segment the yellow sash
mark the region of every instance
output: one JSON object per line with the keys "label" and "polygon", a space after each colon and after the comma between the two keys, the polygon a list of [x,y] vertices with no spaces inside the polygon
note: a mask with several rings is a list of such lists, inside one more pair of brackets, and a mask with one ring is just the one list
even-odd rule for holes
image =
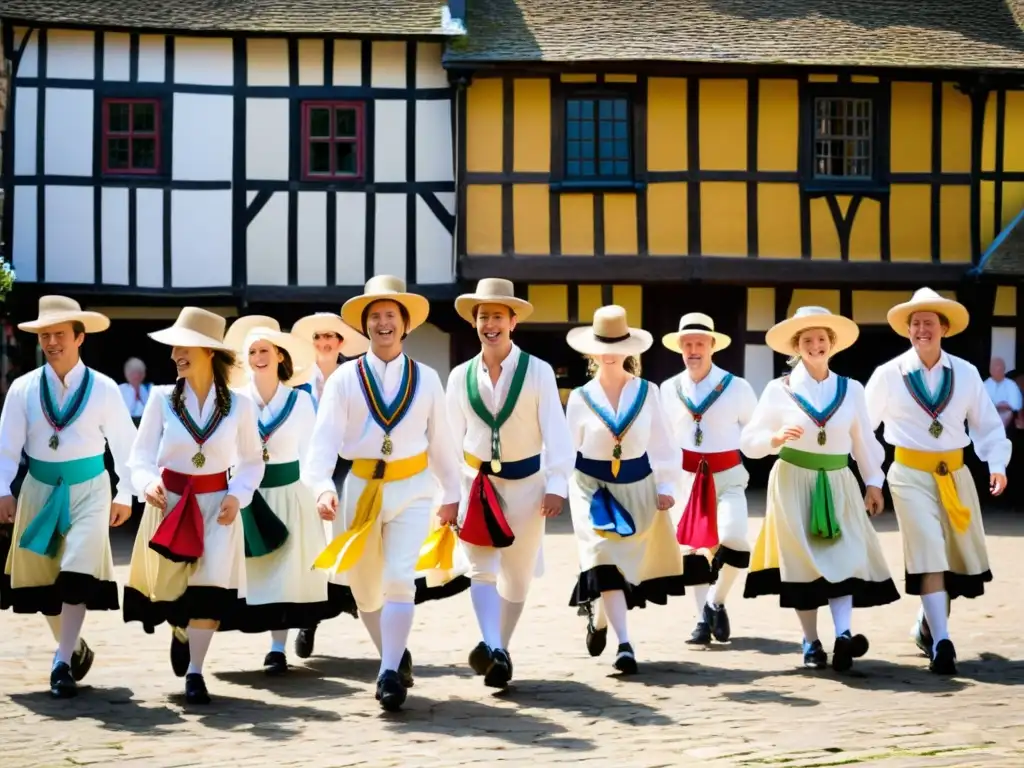
{"label": "yellow sash", "polygon": [[354,459],[351,474],[367,482],[356,503],[354,518],[347,531],[336,537],[317,557],[313,564],[314,569],[333,571],[337,573],[348,570],[358,562],[363,553],[369,535],[380,513],[382,506],[383,487],[385,483],[408,479],[426,470],[428,466],[428,456],[426,452],[408,458],[388,461],[369,459]]}
{"label": "yellow sash", "polygon": [[971,518],[971,511],[960,502],[952,473],[964,466],[962,449],[944,452],[920,451],[897,446],[895,450],[895,461],[907,467],[919,471],[931,473],[936,482],[939,493],[940,501],[948,516],[951,524],[958,533],[963,533],[968,529]]}

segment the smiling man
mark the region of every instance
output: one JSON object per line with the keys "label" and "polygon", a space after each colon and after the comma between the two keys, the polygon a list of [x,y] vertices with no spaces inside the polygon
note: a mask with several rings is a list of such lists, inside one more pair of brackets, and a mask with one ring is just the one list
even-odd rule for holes
{"label": "smiling man", "polygon": [[[79,355],[86,333],[98,333],[109,328],[109,319],[99,313],[82,311],[77,302],[61,296],[42,296],[39,301],[38,319],[18,325],[20,330],[36,333],[47,363],[13,382],[0,415],[0,523],[14,523],[14,534],[6,564],[7,580],[0,581],[0,607],[11,607],[17,613],[44,613],[58,644],[50,676],[50,694],[59,699],[76,695],[77,684],[92,667],[94,654],[80,637],[86,611],[119,609],[108,528],[121,525],[130,516],[132,491],[126,466],[136,430],[115,381],[84,366]],[[29,456],[29,472],[16,502],[10,491],[23,451]],[[104,464],[105,444],[109,443],[119,481],[116,497],[112,501],[110,483]]]}
{"label": "smiling man", "polygon": [[508,648],[534,576],[541,570],[541,552],[546,519],[560,514],[568,492],[568,479],[574,467],[575,453],[551,365],[520,350],[511,340],[512,331],[534,310],[530,303],[514,296],[513,283],[502,279],[481,279],[475,292],[457,297],[455,304],[458,314],[475,328],[481,343],[481,353],[452,371],[447,386],[447,410],[454,437],[464,454],[459,535],[470,563],[471,598],[483,640],[470,652],[469,664],[489,687],[504,688],[512,678],[512,663]]}
{"label": "smiling man", "polygon": [[976,454],[990,466],[989,492],[996,497],[1007,488],[1006,468],[1013,448],[975,366],[942,350],[942,339],[966,330],[970,318],[965,306],[923,287],[908,301],[895,306],[887,314],[889,325],[900,335],[909,339],[913,348],[879,367],[866,385],[866,398],[873,428],[884,422],[884,439],[895,447],[895,458],[887,476],[904,545],[907,593],[921,596],[923,613],[915,632],[917,644],[930,659],[930,669],[937,674],[956,674],[956,653],[947,631],[949,600],[960,597],[974,598],[984,593],[984,584],[991,580],[979,499],[970,471],[963,463],[963,449],[973,441]]}

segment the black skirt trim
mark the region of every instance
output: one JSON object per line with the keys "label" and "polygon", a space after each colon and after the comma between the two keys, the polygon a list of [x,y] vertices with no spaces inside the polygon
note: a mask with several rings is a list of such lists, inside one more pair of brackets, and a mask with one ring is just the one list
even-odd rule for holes
{"label": "black skirt trim", "polygon": [[738,569],[745,569],[749,568],[750,558],[750,551],[740,551],[724,546],[720,546],[717,551],[713,559],[713,566],[716,573],[720,569],[722,565],[729,565]]}
{"label": "black skirt trim", "polygon": [[110,581],[104,581],[90,575],[66,571],[61,571],[53,585],[16,588],[11,588],[9,577],[5,576],[0,584],[0,609],[12,609],[14,613],[28,614],[33,613],[55,616],[60,614],[64,603],[72,605],[84,605],[89,611],[116,610],[120,608],[117,583]]}
{"label": "black skirt trim", "polygon": [[669,597],[685,595],[686,578],[682,575],[665,577],[649,580],[637,585],[628,584],[620,570],[614,565],[600,565],[581,573],[570,597],[569,606],[575,607],[588,603],[600,597],[602,592],[620,590],[625,593],[628,609],[645,608],[648,602],[660,605],[666,605]]}
{"label": "black skirt trim", "polygon": [[415,605],[430,601],[444,599],[461,593],[470,588],[471,580],[465,576],[458,576],[445,584],[435,587],[428,587],[425,578],[417,578],[415,582]]}
{"label": "black skirt trim", "polygon": [[[984,573],[970,575],[956,573],[949,571],[944,572],[945,589],[950,599],[961,597],[971,599],[982,596],[985,590],[984,585],[994,579],[990,570],[986,570]],[[924,574],[915,574],[905,573],[905,592],[910,595],[918,596],[922,594],[921,587]]]}
{"label": "black skirt trim", "polygon": [[233,614],[237,613],[239,606],[245,603],[239,599],[237,590],[204,586],[189,586],[181,597],[173,601],[162,601],[154,602],[134,588],[126,586],[124,590],[123,618],[125,622],[140,621],[148,634],[152,634],[156,626],[166,622],[172,626],[186,627],[191,620],[210,620],[230,623],[236,620]]}
{"label": "black skirt trim", "polygon": [[710,584],[715,581],[717,572],[707,557],[699,553],[691,553],[683,556],[683,579],[685,587]]}
{"label": "black skirt trim", "polygon": [[871,582],[856,578],[848,579],[838,583],[831,583],[822,578],[806,583],[790,583],[781,581],[779,568],[748,572],[744,590],[744,598],[754,598],[765,595],[778,595],[780,607],[801,610],[813,610],[827,605],[830,598],[853,596],[854,608],[866,608],[884,605],[897,601],[900,596],[892,578],[879,582]]}

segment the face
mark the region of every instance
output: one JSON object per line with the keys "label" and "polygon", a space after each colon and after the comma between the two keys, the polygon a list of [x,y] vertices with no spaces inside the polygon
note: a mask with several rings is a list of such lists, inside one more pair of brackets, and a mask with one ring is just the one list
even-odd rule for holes
{"label": "face", "polygon": [[692,372],[701,372],[710,367],[710,360],[714,343],[712,338],[702,334],[691,334],[682,336],[680,346],[682,356],[687,369]]}
{"label": "face", "polygon": [[266,341],[260,340],[255,342],[250,346],[248,359],[249,365],[256,377],[277,377],[277,365],[283,361],[284,357],[276,346]]}
{"label": "face", "polygon": [[319,361],[328,360],[335,360],[340,352],[342,342],[342,338],[334,332],[330,331],[318,331],[313,333],[313,341]]}
{"label": "face", "polygon": [[600,355],[595,358],[600,366],[613,368],[617,367],[622,369],[626,356],[622,355],[604,354],[605,355]]}
{"label": "face", "polygon": [[178,378],[186,377],[192,374],[201,373],[212,369],[213,350],[196,347],[176,347],[172,347],[171,358],[175,364]]}
{"label": "face", "polygon": [[133,386],[140,386],[143,382],[145,378],[145,370],[138,367],[132,367],[126,371],[126,379],[129,384]]}
{"label": "face", "polygon": [[806,364],[816,366],[827,364],[831,343],[827,331],[821,328],[806,329],[798,336],[797,349],[802,361]]}
{"label": "face", "polygon": [[492,346],[501,346],[509,341],[511,332],[516,327],[517,318],[513,316],[510,309],[506,306],[494,304],[482,304],[477,307],[476,313],[476,328],[481,342],[485,347]]}
{"label": "face", "polygon": [[400,346],[405,329],[399,305],[392,301],[378,301],[371,304],[367,319],[367,333],[374,346],[381,350],[390,350]]}
{"label": "face", "polygon": [[43,329],[38,335],[38,339],[47,361],[52,366],[72,361],[77,359],[80,347],[85,338],[84,334],[79,334],[76,338],[72,323],[65,323],[59,325],[51,326]]}
{"label": "face", "polygon": [[943,327],[937,313],[931,312],[916,312],[910,317],[909,334],[914,349],[921,353],[933,353],[941,349],[941,340],[947,329]]}
{"label": "face", "polygon": [[1000,382],[1005,376],[1005,363],[1002,358],[996,357],[991,360],[989,372],[993,379]]}

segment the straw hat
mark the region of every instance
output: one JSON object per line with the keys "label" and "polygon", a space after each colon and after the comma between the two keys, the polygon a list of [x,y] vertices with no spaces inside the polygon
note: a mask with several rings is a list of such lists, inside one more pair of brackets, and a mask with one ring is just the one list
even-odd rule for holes
{"label": "straw hat", "polygon": [[39,297],[38,306],[38,316],[36,320],[19,323],[18,328],[24,331],[37,333],[46,328],[70,322],[79,322],[83,324],[86,333],[97,333],[107,330],[110,325],[110,320],[105,316],[99,313],[82,310],[80,304],[72,299],[66,297],[53,295]]}
{"label": "straw hat", "polygon": [[969,313],[965,306],[956,301],[943,297],[933,290],[926,287],[916,291],[910,301],[898,304],[890,309],[887,314],[887,320],[895,332],[904,337],[909,338],[909,327],[912,314],[916,312],[932,312],[944,315],[950,323],[946,336],[953,336],[965,330],[969,323]]}
{"label": "straw hat", "polygon": [[386,275],[379,275],[371,278],[365,285],[363,294],[346,301],[342,308],[341,315],[344,322],[353,327],[362,328],[362,316],[365,308],[374,302],[385,300],[393,301],[405,307],[409,316],[409,327],[405,329],[407,334],[424,323],[429,315],[429,302],[425,297],[407,292],[405,281],[394,276]]}
{"label": "straw hat", "polygon": [[608,305],[595,310],[592,325],[573,329],[567,333],[567,342],[570,347],[586,355],[597,355],[608,354],[632,356],[640,354],[650,348],[653,342],[653,337],[648,331],[628,326],[626,311],[623,307],[616,305]]}
{"label": "straw hat", "polygon": [[805,330],[816,328],[830,329],[835,334],[836,340],[829,353],[830,357],[850,347],[859,336],[859,328],[854,321],[843,316],[834,314],[824,307],[808,306],[798,308],[794,316],[778,323],[770,328],[766,334],[766,344],[775,351],[785,355],[793,355],[796,351],[792,343],[793,337]]}
{"label": "straw hat", "polygon": [[248,364],[249,350],[254,342],[266,341],[288,352],[293,365],[293,376],[283,382],[286,386],[294,386],[305,382],[315,361],[315,350],[311,341],[301,339],[289,333],[282,332],[278,322],[272,318],[262,317],[266,322],[249,327],[244,337],[239,341],[232,333],[240,321],[259,316],[247,316],[236,321],[228,331],[224,341],[230,342],[238,355],[241,365],[232,372],[230,386],[236,388],[244,386],[250,378],[251,370]]}
{"label": "straw hat", "polygon": [[225,320],[221,315],[196,307],[184,307],[172,327],[148,334],[156,342],[170,346],[185,347],[195,347],[227,351],[235,351],[224,342]]}
{"label": "straw hat", "polygon": [[457,313],[471,324],[475,324],[473,313],[474,308],[482,304],[495,304],[508,307],[514,312],[519,321],[525,320],[533,311],[533,307],[531,303],[514,295],[514,287],[512,282],[501,278],[486,278],[479,281],[475,292],[461,295],[455,300],[455,306]]}
{"label": "straw hat", "polygon": [[677,332],[667,334],[662,338],[662,342],[665,347],[675,352],[681,352],[681,345],[682,337],[686,335],[702,335],[710,337],[714,342],[712,352],[718,352],[728,347],[731,343],[731,339],[728,335],[716,332],[713,319],[708,315],[696,311],[682,315]]}
{"label": "straw hat", "polygon": [[234,320],[228,328],[224,336],[224,343],[230,348],[240,354],[244,354],[243,343],[250,330],[257,327],[280,328],[277,320],[269,316],[259,315],[245,315]]}
{"label": "straw hat", "polygon": [[293,325],[290,332],[298,338],[312,341],[314,333],[323,332],[330,332],[338,334],[343,340],[339,352],[347,358],[357,357],[365,353],[369,347],[369,340],[355,329],[343,321],[339,315],[325,312],[321,312],[301,318]]}

